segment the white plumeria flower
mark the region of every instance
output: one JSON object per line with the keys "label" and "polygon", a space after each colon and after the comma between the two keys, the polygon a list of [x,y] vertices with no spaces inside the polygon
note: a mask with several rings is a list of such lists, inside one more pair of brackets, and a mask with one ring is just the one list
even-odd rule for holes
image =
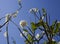
{"label": "white plumeria flower", "polygon": [[39,11],[38,8],[32,8],[28,11],[31,13],[35,12],[35,13]]}
{"label": "white plumeria flower", "polygon": [[25,20],[21,20],[20,23],[19,23],[22,28],[25,28],[23,27],[27,26],[27,22]]}
{"label": "white plumeria flower", "polygon": [[6,14],[5,21],[5,22],[9,20],[10,18],[10,14]]}
{"label": "white plumeria flower", "polygon": [[57,21],[57,23],[60,23],[60,21]]}
{"label": "white plumeria flower", "polygon": [[[28,32],[24,31],[22,32],[26,37],[28,34]],[[23,36],[20,32],[20,36],[23,37]]]}
{"label": "white plumeria flower", "polygon": [[42,16],[42,21],[44,18],[44,16]]}
{"label": "white plumeria flower", "polygon": [[26,37],[28,33],[29,32],[24,31],[23,30],[23,33]]}
{"label": "white plumeria flower", "polygon": [[52,39],[52,41],[55,41],[55,39]]}
{"label": "white plumeria flower", "polygon": [[37,38],[35,39],[39,39],[40,35],[41,34],[37,34],[35,37]]}
{"label": "white plumeria flower", "polygon": [[20,32],[20,36],[23,37],[23,36]]}
{"label": "white plumeria flower", "polygon": [[56,44],[60,44],[60,40],[59,42]]}
{"label": "white plumeria flower", "polygon": [[14,18],[18,15],[19,11],[17,10],[13,15]]}
{"label": "white plumeria flower", "polygon": [[43,35],[45,32],[46,31],[42,31]]}
{"label": "white plumeria flower", "polygon": [[7,32],[4,32],[4,37],[7,37]]}

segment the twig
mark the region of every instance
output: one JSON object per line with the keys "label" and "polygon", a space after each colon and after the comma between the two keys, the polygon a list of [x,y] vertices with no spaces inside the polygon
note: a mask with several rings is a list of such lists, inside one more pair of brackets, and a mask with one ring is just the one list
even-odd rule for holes
{"label": "twig", "polygon": [[8,20],[1,26],[0,25],[0,29],[7,23],[8,23],[10,19]]}
{"label": "twig", "polygon": [[34,34],[31,29],[27,26],[27,27],[32,34]]}
{"label": "twig", "polygon": [[18,29],[26,40],[30,43],[28,44],[32,44],[31,43],[22,32],[21,30],[16,23],[11,20],[10,20]]}
{"label": "twig", "polygon": [[13,40],[13,44],[16,44],[16,42],[13,37],[10,38]]}
{"label": "twig", "polygon": [[38,20],[40,20],[40,19],[36,14],[35,12],[34,15],[36,17],[37,17]]}
{"label": "twig", "polygon": [[3,16],[5,17],[0,18],[0,20],[1,20],[7,16]]}
{"label": "twig", "polygon": [[41,13],[39,9],[40,20],[41,18]]}
{"label": "twig", "polygon": [[49,36],[48,38],[48,34],[44,25],[44,24],[43,22],[43,26],[45,30],[44,30],[47,37],[50,42]]}
{"label": "twig", "polygon": [[9,40],[8,29],[8,24],[7,22],[6,26],[7,38],[7,44],[9,44]]}

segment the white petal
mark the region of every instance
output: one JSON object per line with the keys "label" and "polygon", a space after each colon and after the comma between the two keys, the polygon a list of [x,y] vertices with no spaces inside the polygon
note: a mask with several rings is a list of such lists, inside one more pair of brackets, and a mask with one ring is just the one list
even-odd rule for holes
{"label": "white petal", "polygon": [[57,21],[57,23],[60,23],[60,21]]}
{"label": "white petal", "polygon": [[43,34],[46,32],[42,31]]}
{"label": "white petal", "polygon": [[38,34],[35,36],[37,40],[38,38],[39,40],[40,35]]}
{"label": "white petal", "polygon": [[34,11],[31,9],[28,11],[31,13]]}
{"label": "white petal", "polygon": [[59,42],[56,44],[60,44],[60,40]]}
{"label": "white petal", "polygon": [[4,35],[4,37],[7,37],[7,32],[5,32]]}
{"label": "white petal", "polygon": [[26,37],[28,33],[25,31],[23,31],[23,33]]}
{"label": "white petal", "polygon": [[39,11],[38,8],[32,8],[28,11],[31,13],[35,12],[35,13]]}
{"label": "white petal", "polygon": [[17,9],[16,13],[18,14],[19,12]]}
{"label": "white petal", "polygon": [[20,36],[23,37],[23,36],[20,32]]}
{"label": "white petal", "polygon": [[55,41],[55,39],[52,39],[52,41]]}
{"label": "white petal", "polygon": [[28,32],[23,31],[21,34],[20,32],[20,36],[23,37],[22,33],[26,36],[27,36]]}
{"label": "white petal", "polygon": [[44,16],[42,16],[42,19],[44,19]]}
{"label": "white petal", "polygon": [[38,9],[37,8],[33,8],[34,13],[35,12],[38,12]]}

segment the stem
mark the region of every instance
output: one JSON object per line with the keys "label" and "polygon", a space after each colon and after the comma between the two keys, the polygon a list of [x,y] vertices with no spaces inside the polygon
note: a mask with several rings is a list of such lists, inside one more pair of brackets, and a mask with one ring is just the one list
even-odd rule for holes
{"label": "stem", "polygon": [[45,34],[45,33],[40,37],[39,41],[42,39]]}
{"label": "stem", "polygon": [[42,31],[43,31],[45,30],[39,27],[38,29]]}
{"label": "stem", "polygon": [[27,26],[27,27],[32,34],[34,34],[31,29]]}
{"label": "stem", "polygon": [[[33,36],[34,38],[32,39],[35,39],[35,30]],[[33,43],[35,44],[35,42]]]}
{"label": "stem", "polygon": [[5,24],[9,22],[10,21],[6,21],[0,28],[2,28]]}
{"label": "stem", "polygon": [[[50,43],[51,44],[52,44],[52,34],[50,34],[50,38],[49,39],[46,29],[45,31],[46,33],[49,41]],[[48,24],[48,19],[46,14],[46,22],[49,30],[51,30]],[[49,24],[50,22],[50,17],[49,19]]]}
{"label": "stem", "polygon": [[37,17],[38,20],[40,20],[40,19],[36,14],[35,12],[34,15],[36,17]]}
{"label": "stem", "polygon": [[39,9],[40,20],[41,18],[41,13]]}
{"label": "stem", "polygon": [[49,41],[50,41],[49,36],[48,38],[48,34],[44,26],[44,23],[43,26],[45,30],[44,30]]}
{"label": "stem", "polygon": [[13,37],[10,38],[13,40],[13,44],[16,44],[16,42]]}
{"label": "stem", "polygon": [[11,20],[10,20],[18,29],[20,33],[21,31],[21,33],[25,39],[30,43],[28,44],[32,44],[31,43],[22,32],[21,30],[16,23]]}
{"label": "stem", "polygon": [[39,44],[39,40],[38,39],[37,44]]}
{"label": "stem", "polygon": [[0,18],[0,20],[1,20],[7,16],[3,16],[5,17]]}
{"label": "stem", "polygon": [[49,26],[50,24],[50,15],[49,17]]}
{"label": "stem", "polygon": [[[6,21],[2,26],[0,26],[1,29],[5,24],[9,22],[10,19],[11,21],[11,17],[12,17],[11,15],[9,19],[9,20]],[[4,16],[4,18],[5,18],[5,17]]]}
{"label": "stem", "polygon": [[7,44],[9,44],[9,40],[8,29],[8,24],[7,22],[6,26],[7,38]]}

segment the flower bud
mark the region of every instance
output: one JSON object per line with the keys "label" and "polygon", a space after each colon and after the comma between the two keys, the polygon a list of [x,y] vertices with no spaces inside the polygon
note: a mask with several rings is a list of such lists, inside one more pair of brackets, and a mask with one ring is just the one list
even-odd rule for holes
{"label": "flower bud", "polygon": [[13,15],[14,18],[17,17],[17,16],[19,12],[18,9]]}
{"label": "flower bud", "polygon": [[20,23],[19,23],[22,28],[25,28],[23,27],[27,26],[27,22],[25,20],[21,20]]}
{"label": "flower bud", "polygon": [[22,32],[21,34],[20,32],[20,36],[23,37],[22,33],[25,35],[26,37],[28,34],[28,32],[24,31]]}
{"label": "flower bud", "polygon": [[33,13],[35,13],[39,11],[37,8],[32,8],[28,11],[31,13],[35,12]]}
{"label": "flower bud", "polygon": [[35,39],[39,39],[40,35],[41,34],[37,34],[35,37],[37,38]]}
{"label": "flower bud", "polygon": [[10,20],[10,14],[6,14],[5,21],[5,22],[9,20]]}
{"label": "flower bud", "polygon": [[42,16],[42,21],[44,18],[44,16]]}
{"label": "flower bud", "polygon": [[7,32],[4,32],[4,37],[7,37]]}
{"label": "flower bud", "polygon": [[56,44],[60,44],[60,40],[59,42]]}

